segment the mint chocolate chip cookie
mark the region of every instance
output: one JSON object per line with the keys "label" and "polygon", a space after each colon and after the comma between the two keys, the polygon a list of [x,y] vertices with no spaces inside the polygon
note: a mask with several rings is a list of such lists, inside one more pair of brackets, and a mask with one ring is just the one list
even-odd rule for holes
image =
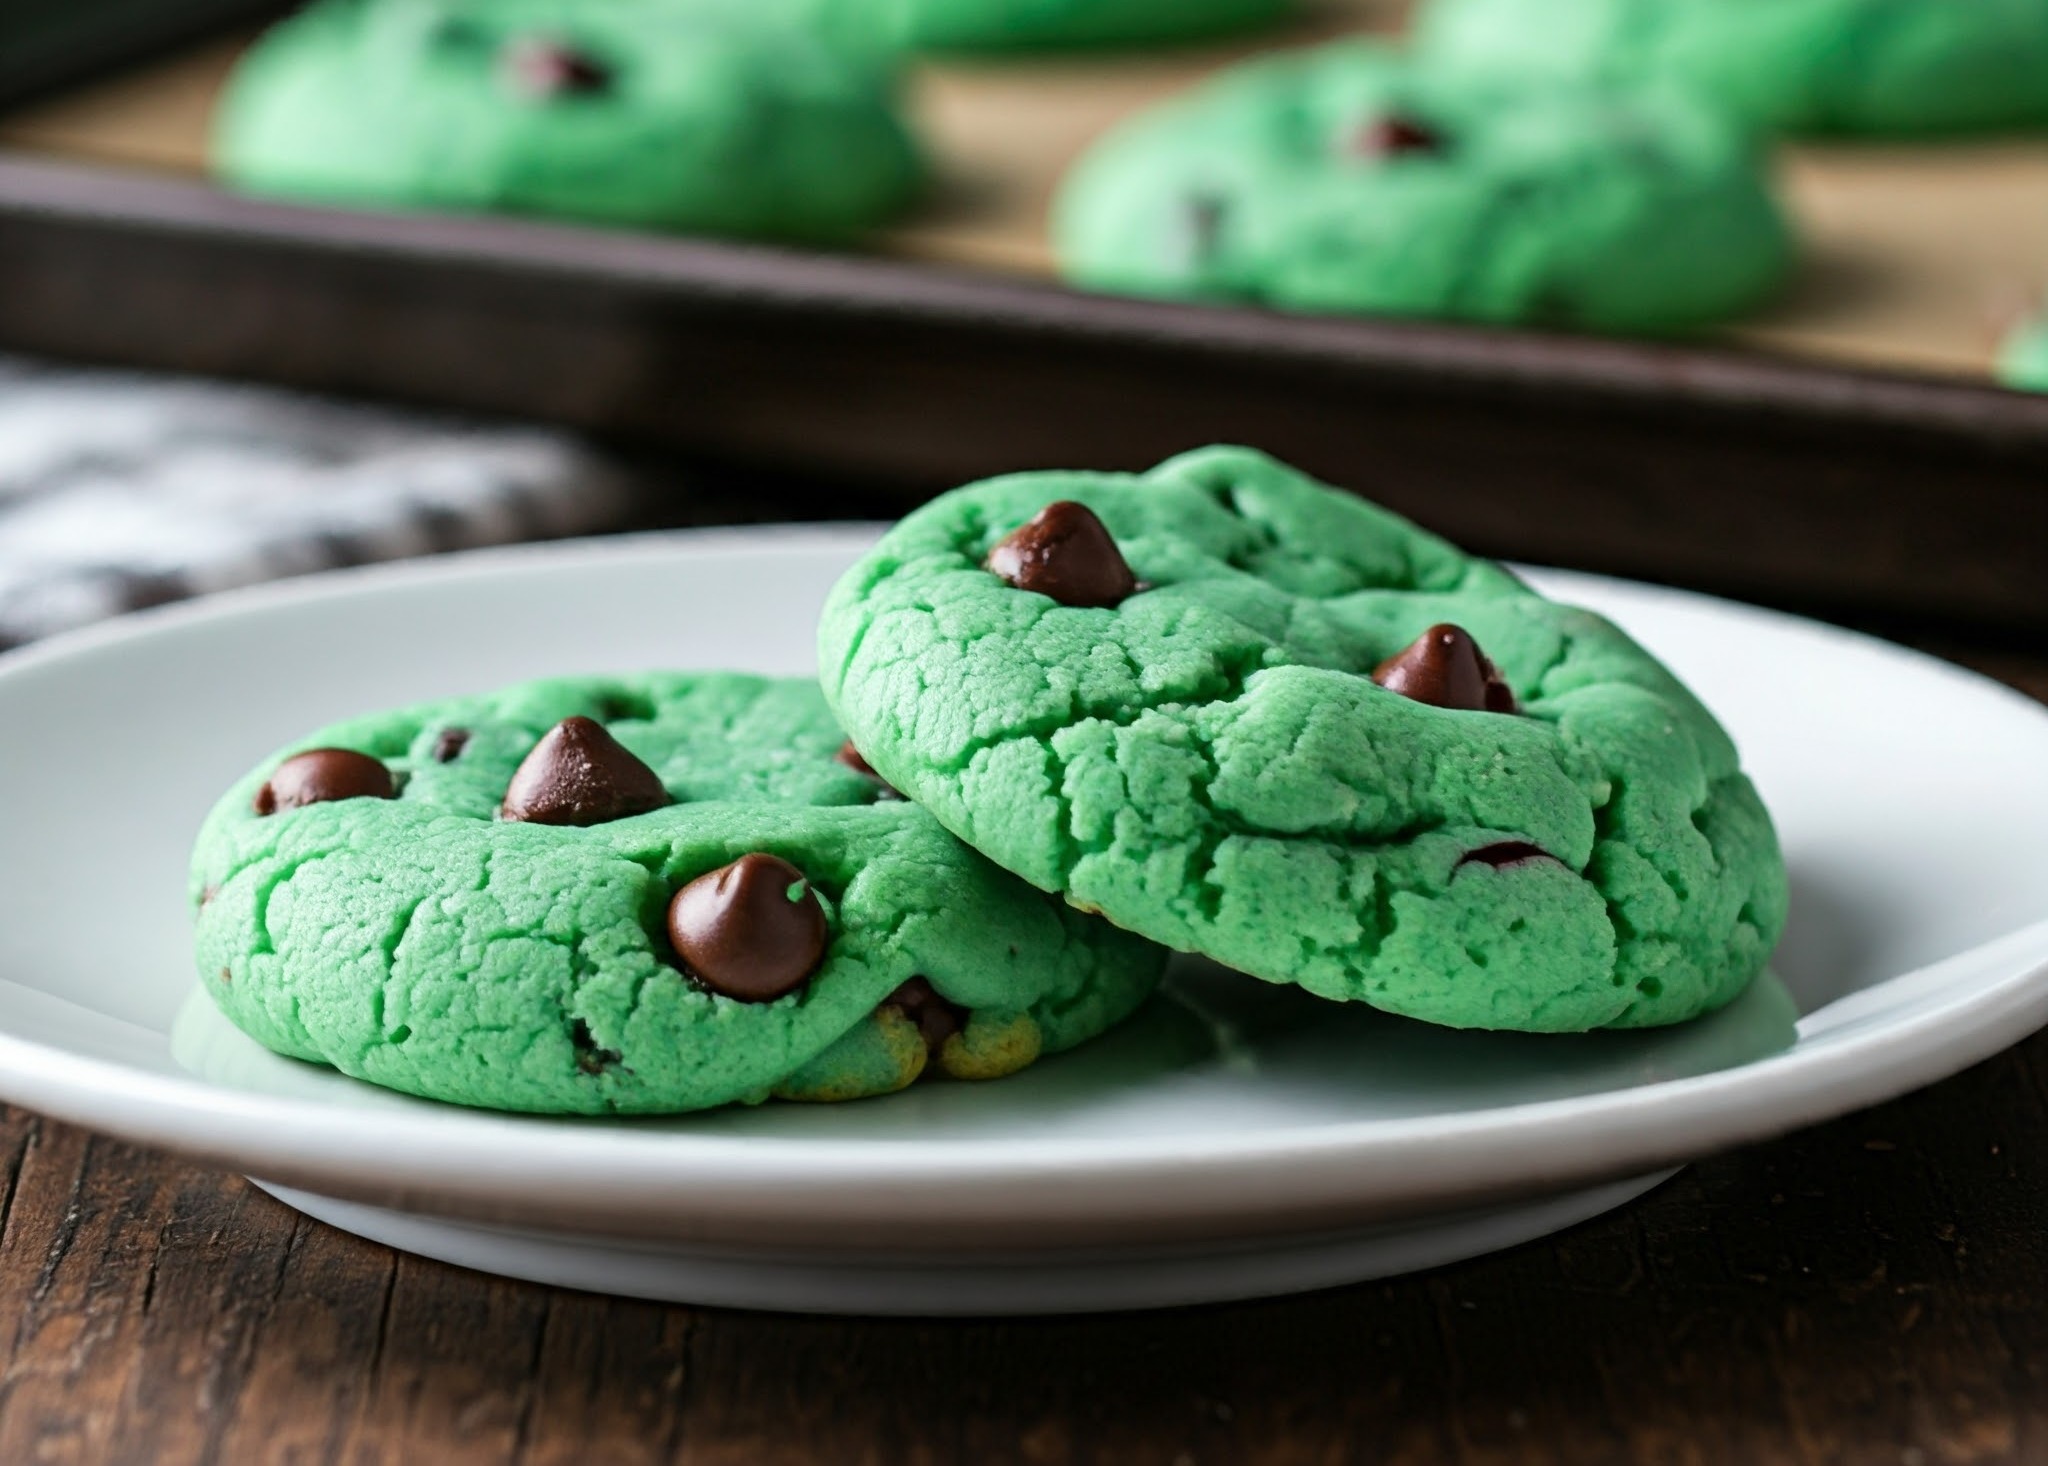
{"label": "mint chocolate chip cookie", "polygon": [[1222,447],[1185,455],[1141,476],[1085,472],[1026,473],[956,489],[902,520],[834,589],[820,630],[824,689],[867,763],[962,839],[1025,880],[1155,941],[1323,995],[1457,1027],[1563,1031],[1676,1023],[1731,1001],[1763,966],[1784,924],[1787,883],[1771,823],[1724,730],[1667,670],[1606,620],[1539,596],[1506,570],[1252,451]]}
{"label": "mint chocolate chip cookie", "polygon": [[845,1100],[897,1090],[926,1074],[993,1079],[1098,1034],[1132,1012],[1154,987],[1165,953],[1003,873],[885,785],[847,749],[815,683],[735,675],[655,674],[630,680],[550,680],[343,723],[264,763],[226,794],[205,823],[192,861],[199,977],[225,1015],[266,1047],[405,1092],[466,1104],[532,1112],[665,1113],[767,1099]]}
{"label": "mint chocolate chip cookie", "polygon": [[320,0],[271,31],[242,59],[225,93],[214,139],[215,167],[231,185],[254,192],[348,205],[526,213],[681,231],[810,238],[842,235],[885,217],[910,198],[923,174],[919,155],[894,107],[889,79],[879,68],[764,10],[700,0]]}
{"label": "mint chocolate chip cookie", "polygon": [[1976,131],[2048,122],[2048,8],[2034,0],[1596,0],[1433,0],[1417,19],[1418,48],[1432,63],[1480,79],[1540,77],[1572,84],[1657,80],[1685,86],[1752,128],[1815,133],[1918,134]]}
{"label": "mint chocolate chip cookie", "polygon": [[1746,135],[1671,88],[1629,89],[1445,76],[1372,42],[1348,42],[1247,63],[1114,129],[1073,168],[1056,201],[1052,231],[1062,274],[1083,287],[1136,294],[1265,304],[1290,309],[1535,324],[1596,331],[1665,333],[1713,323],[1760,301],[1789,271],[1792,241]]}

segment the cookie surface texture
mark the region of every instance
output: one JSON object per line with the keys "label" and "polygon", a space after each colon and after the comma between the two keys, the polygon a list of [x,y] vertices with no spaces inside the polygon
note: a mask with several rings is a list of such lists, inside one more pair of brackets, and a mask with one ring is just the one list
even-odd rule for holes
{"label": "cookie surface texture", "polygon": [[[1676,1023],[1731,1001],[1763,966],[1784,924],[1786,881],[1771,822],[1721,726],[1667,670],[1600,616],[1541,598],[1507,571],[1250,450],[1215,448],[1180,457],[1143,476],[1080,472],[1020,474],[955,490],[902,520],[835,588],[820,628],[826,694],[874,769],[997,863],[1133,931],[1270,980],[1450,1026],[1552,1031]],[[983,568],[1015,565],[1024,584],[1102,586],[1109,576],[1047,573],[1046,558],[1078,544],[1097,563],[1102,543],[1073,532],[1074,504],[1093,511],[1136,583],[1118,605],[1070,605]]]}
{"label": "cookie surface texture", "polygon": [[1913,135],[1996,129],[2048,121],[2048,8],[2033,0],[1647,0],[1432,0],[1418,19],[1418,47],[1431,62],[1475,76],[1540,76],[1570,82],[1658,79],[1686,86],[1750,127],[1771,131]]}
{"label": "cookie surface texture", "polygon": [[886,217],[911,198],[923,173],[919,155],[895,109],[886,71],[773,15],[714,0],[319,0],[263,37],[238,65],[218,113],[214,142],[215,168],[228,183],[249,191],[344,205],[536,214],[657,229],[802,238],[839,236]]}
{"label": "cookie surface texture", "polygon": [[1770,193],[1750,139],[1675,90],[1469,83],[1438,76],[1371,42],[1348,42],[1249,62],[1110,131],[1070,172],[1055,203],[1052,231],[1061,271],[1073,284],[1115,292],[1265,304],[1289,309],[1445,318],[1619,332],[1674,332],[1722,319],[1764,299],[1790,269],[1791,233]]}
{"label": "cookie surface texture", "polygon": [[404,1092],[466,1104],[532,1112],[667,1113],[768,1098],[844,1100],[897,1090],[923,1074],[994,1078],[1091,1037],[1133,1011],[1157,980],[1164,953],[1010,877],[948,835],[932,817],[838,757],[843,739],[814,682],[674,673],[630,679],[545,681],[341,723],[264,762],[223,797],[202,828],[191,870],[199,979],[231,1021],[268,1048]]}

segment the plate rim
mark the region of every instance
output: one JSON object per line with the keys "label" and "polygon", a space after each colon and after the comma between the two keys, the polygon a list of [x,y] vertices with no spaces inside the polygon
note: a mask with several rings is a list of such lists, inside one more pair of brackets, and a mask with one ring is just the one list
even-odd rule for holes
{"label": "plate rim", "polygon": [[[645,1215],[683,1210],[708,1225],[736,1222],[797,1197],[832,1197],[847,1218],[877,1221],[911,1206],[931,1220],[978,1227],[995,1221],[982,1188],[998,1187],[1004,1223],[1083,1219],[1112,1209],[1121,1229],[1150,1219],[1187,1221],[1186,1208],[1242,1222],[1248,1192],[1265,1219],[1371,1212],[1576,1184],[1680,1162],[1860,1109],[1960,1071],[2048,1024],[2048,955],[2040,955],[1919,1017],[1903,1017],[1714,1073],[1463,1113],[1335,1122],[1228,1137],[1014,1137],[999,1142],[882,1137],[720,1136],[649,1130],[615,1120],[522,1116],[457,1108],[407,1113],[403,1125],[364,1124],[361,1112],[166,1075],[0,1032],[0,1098],[113,1135],[331,1193],[375,1199],[402,1193],[443,1209],[522,1208],[544,1168],[549,1187],[581,1190],[581,1206]],[[238,589],[137,613],[0,653],[0,683],[108,647],[269,610],[522,571],[772,551],[844,555],[872,541],[877,525],[719,526],[458,552],[395,564],[354,567]],[[1579,572],[1535,571],[1546,586],[1608,586],[1798,633],[1848,640],[1996,694],[2026,716],[2048,719],[2048,709],[1994,679],[1859,632],[1695,592]],[[2048,939],[2048,918],[1939,960]]]}

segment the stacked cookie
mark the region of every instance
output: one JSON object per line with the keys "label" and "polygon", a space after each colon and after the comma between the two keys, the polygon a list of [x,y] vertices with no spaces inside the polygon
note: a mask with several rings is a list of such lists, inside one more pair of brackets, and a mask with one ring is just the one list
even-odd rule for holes
{"label": "stacked cookie", "polygon": [[1784,923],[1786,883],[1770,822],[1721,727],[1667,671],[1600,617],[1547,601],[1500,568],[1249,450],[1212,448],[1145,474],[1034,473],[967,486],[908,516],[843,578],[820,624],[822,685],[723,674],[545,682],[340,724],[266,761],[224,797],[202,830],[192,868],[200,978],[226,1015],[268,1047],[417,1095],[534,1112],[665,1112],[768,1099],[849,1099],[892,1091],[924,1075],[993,1079],[1105,1030],[1143,1002],[1171,949],[1201,953],[1257,979],[1449,1026],[1553,1032],[1677,1023],[1725,1004],[1761,969]]}

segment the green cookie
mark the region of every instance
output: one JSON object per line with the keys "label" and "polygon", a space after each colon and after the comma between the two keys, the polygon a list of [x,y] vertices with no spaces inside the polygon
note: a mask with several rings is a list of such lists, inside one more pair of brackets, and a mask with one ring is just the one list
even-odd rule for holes
{"label": "green cookie", "polygon": [[318,0],[309,9],[275,28],[241,61],[222,102],[214,144],[216,168],[227,181],[249,191],[344,204],[543,214],[637,226],[738,235],[833,237],[882,219],[910,199],[922,175],[920,158],[895,111],[886,73],[769,16],[705,0]]}
{"label": "green cookie", "polygon": [[996,863],[1133,931],[1266,979],[1456,1027],[1565,1031],[1674,1023],[1728,1003],[1762,967],[1783,927],[1787,884],[1771,824],[1724,731],[1672,674],[1601,617],[1540,598],[1508,572],[1248,449],[1214,448],[1180,457],[1143,476],[1082,472],[1017,474],[953,491],[901,521],[835,588],[820,628],[827,698],[873,767]]}
{"label": "green cookie", "polygon": [[1997,365],[1998,378],[2006,385],[2023,390],[2048,391],[2048,316],[2042,316],[2025,323],[2008,335],[2002,345]]}
{"label": "green cookie", "polygon": [[920,49],[983,50],[1129,45],[1147,42],[1195,39],[1270,23],[1291,9],[1295,0],[892,0],[841,0],[841,8],[860,4],[893,16],[893,30],[903,43]]}
{"label": "green cookie", "polygon": [[900,1089],[928,1068],[959,1078],[995,1078],[1096,1035],[1133,1011],[1156,983],[1164,953],[1007,877],[869,775],[835,758],[842,739],[814,683],[726,674],[660,674],[625,680],[555,680],[363,718],[323,730],[297,748],[352,751],[265,762],[225,795],[202,828],[192,865],[201,982],[231,1021],[268,1048],[404,1092],[466,1104],[531,1112],[666,1113],[769,1098],[844,1100]]}
{"label": "green cookie", "polygon": [[1623,332],[1672,331],[1716,321],[1759,301],[1786,275],[1792,240],[1745,137],[1675,91],[1507,83],[1476,85],[1417,67],[1371,42],[1351,42],[1252,61],[1115,129],[1074,168],[1054,205],[1054,242],[1064,275],[1083,287],[1151,295],[1258,302],[1290,309],[1515,322]]}
{"label": "green cookie", "polygon": [[1749,126],[1774,131],[1917,134],[1993,129],[2048,121],[2048,8],[2038,0],[1432,0],[1417,21],[1421,54],[1447,69],[1481,78],[1546,78],[1568,83],[1657,80],[1687,85]]}

